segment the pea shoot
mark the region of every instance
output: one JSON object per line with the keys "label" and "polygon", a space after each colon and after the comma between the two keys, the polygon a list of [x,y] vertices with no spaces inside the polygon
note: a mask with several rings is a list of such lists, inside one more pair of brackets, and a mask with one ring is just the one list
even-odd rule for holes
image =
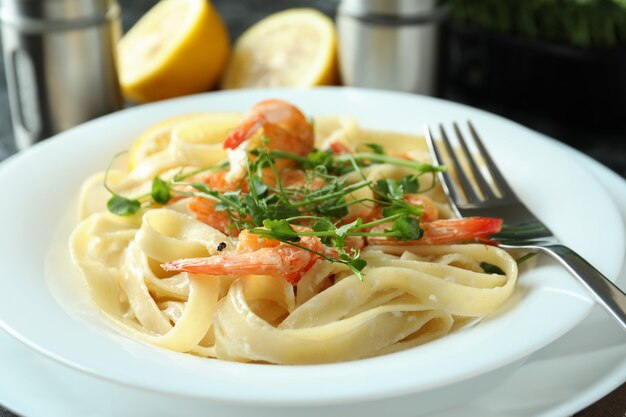
{"label": "pea shoot", "polygon": [[[424,234],[420,226],[422,206],[413,206],[406,201],[403,196],[425,191],[420,189],[420,176],[427,174],[434,174],[444,168],[387,155],[380,144],[365,144],[370,151],[336,155],[329,151],[317,150],[305,156],[274,150],[267,150],[264,146],[249,152],[245,192],[240,188],[235,191],[222,191],[213,189],[203,182],[193,180],[197,175],[210,170],[224,170],[228,165],[180,173],[167,181],[157,176],[153,179],[150,193],[134,198],[128,198],[115,193],[107,184],[110,163],[103,184],[112,195],[107,204],[108,211],[121,216],[133,215],[143,208],[166,204],[173,198],[194,196],[216,200],[215,209],[226,213],[237,231],[245,230],[311,252],[331,262],[343,264],[362,280],[366,261],[361,258],[360,251],[349,247],[346,240],[351,237],[388,237],[404,241],[420,239]],[[368,166],[385,163],[412,169],[410,174],[398,179],[380,179],[373,182],[362,171]],[[368,222],[359,218],[347,224],[342,223],[353,204],[369,204],[375,207],[382,206],[382,217]],[[288,160],[304,173],[304,184],[294,185],[284,184],[276,167],[277,161]],[[298,243],[304,235],[317,237],[335,253],[331,256],[308,248]],[[365,188],[370,189],[375,198],[347,198],[350,194]],[[356,172],[361,180],[348,183],[347,175]],[[373,232],[371,228],[384,225],[389,227]]]}

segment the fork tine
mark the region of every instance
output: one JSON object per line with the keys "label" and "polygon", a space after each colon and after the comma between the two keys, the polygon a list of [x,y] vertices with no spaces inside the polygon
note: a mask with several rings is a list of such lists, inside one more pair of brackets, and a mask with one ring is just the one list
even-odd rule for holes
{"label": "fork tine", "polygon": [[[456,184],[448,171],[438,172],[438,176],[445,194],[448,198],[451,206],[457,217],[462,217],[457,207],[459,203],[459,192]],[[434,164],[439,166],[443,165],[443,159],[438,147],[434,140],[429,126],[425,124],[423,127],[424,133],[431,155],[432,155]]]}
{"label": "fork tine", "polygon": [[450,156],[452,164],[451,164],[454,168],[461,188],[466,197],[468,203],[478,203],[481,201],[470,182],[464,170],[457,157],[456,153],[453,149],[443,126],[440,123],[440,130],[443,142],[449,156]]}
{"label": "fork tine", "polygon": [[485,148],[477,132],[472,123],[468,120],[468,125],[472,136],[479,151],[493,179],[496,186],[504,197],[514,198],[517,199],[515,194],[508,184]]}
{"label": "fork tine", "polygon": [[498,198],[494,193],[491,186],[486,180],[484,176],[480,170],[476,161],[469,149],[463,135],[460,130],[458,125],[455,121],[453,125],[457,138],[466,157],[469,163],[470,169],[477,184],[481,192],[482,192],[486,199],[496,199]]}

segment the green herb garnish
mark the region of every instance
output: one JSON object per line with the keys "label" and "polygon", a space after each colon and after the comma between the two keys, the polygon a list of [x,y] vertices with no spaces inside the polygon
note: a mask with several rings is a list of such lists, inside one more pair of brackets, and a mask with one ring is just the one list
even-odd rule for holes
{"label": "green herb garnish", "polygon": [[[420,192],[419,178],[423,175],[436,173],[443,168],[387,155],[379,144],[367,144],[372,152],[334,155],[328,151],[316,150],[305,157],[283,151],[267,150],[263,142],[261,147],[251,151],[245,181],[250,192],[234,191],[225,192],[212,189],[205,183],[188,180],[198,174],[212,169],[201,169],[186,173],[181,172],[169,180],[154,177],[150,194],[131,199],[119,195],[112,191],[106,183],[109,168],[105,177],[105,186],[112,195],[107,206],[111,212],[120,215],[132,215],[142,207],[154,204],[164,205],[174,197],[196,196],[216,200],[216,210],[226,212],[236,230],[248,229],[252,233],[312,252],[327,260],[345,265],[362,280],[366,264],[358,250],[348,249],[347,241],[348,237],[387,237],[405,241],[421,239],[423,232],[419,224],[423,207],[411,205],[404,200],[405,195]],[[391,164],[413,169],[414,173],[398,179],[382,179],[375,182],[368,180],[362,171],[365,167],[380,163]],[[382,218],[366,223],[359,219],[347,224],[341,224],[342,219],[347,215],[352,204],[369,203],[383,206]],[[305,183],[292,186],[283,183],[276,168],[276,160],[292,159],[304,173]],[[319,237],[326,246],[335,250],[333,255],[315,251],[303,245],[301,239],[305,236]],[[346,198],[349,194],[368,187],[377,198],[352,200]],[[345,174],[355,171],[363,180],[347,184]],[[365,231],[373,227],[388,224],[390,228],[377,232]],[[269,184],[267,177],[270,173],[274,175],[275,183]],[[225,165],[215,169],[224,169]]]}
{"label": "green herb garnish", "polygon": [[480,266],[483,270],[485,273],[492,274],[505,275],[504,271],[502,269],[495,265],[486,262],[482,262],[481,261]]}
{"label": "green herb garnish", "polygon": [[169,201],[170,197],[170,188],[169,184],[161,179],[158,176],[153,179],[151,194],[152,199],[157,203],[164,205]]}
{"label": "green herb garnish", "polygon": [[103,183],[105,189],[111,193],[112,197],[107,202],[107,208],[111,213],[122,216],[127,216],[134,215],[141,207],[141,203],[139,199],[130,199],[122,196],[114,192],[108,185],[108,176],[112,165],[115,160],[126,152],[120,152],[113,157],[109,163],[105,172]]}
{"label": "green herb garnish", "polygon": [[115,194],[108,200],[107,204],[107,208],[111,213],[122,216],[129,216],[135,214],[141,208],[141,204],[139,200],[126,198],[119,195]]}

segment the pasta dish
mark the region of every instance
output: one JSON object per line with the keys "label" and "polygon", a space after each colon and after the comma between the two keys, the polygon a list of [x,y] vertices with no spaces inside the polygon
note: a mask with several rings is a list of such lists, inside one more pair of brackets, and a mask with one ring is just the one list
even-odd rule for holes
{"label": "pasta dish", "polygon": [[420,136],[363,129],[350,117],[320,116],[309,119],[293,104],[271,98],[255,105],[247,114],[205,113],[175,117],[152,128],[135,141],[126,162],[115,156],[108,168],[84,181],[79,204],[81,219],[70,239],[71,257],[82,273],[98,308],[127,334],[160,347],[199,356],[245,362],[281,364],[328,363],[366,358],[411,348],[443,336],[473,320],[489,315],[513,293],[517,276],[517,262],[488,239],[502,228],[501,218],[454,218],[434,174],[445,168],[430,165],[427,147]]}

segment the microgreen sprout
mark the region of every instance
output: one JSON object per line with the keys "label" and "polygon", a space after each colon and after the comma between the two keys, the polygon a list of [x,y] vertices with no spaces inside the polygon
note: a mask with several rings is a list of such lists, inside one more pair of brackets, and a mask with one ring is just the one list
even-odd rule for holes
{"label": "microgreen sprout", "polygon": [[[169,180],[154,176],[150,193],[134,199],[121,196],[109,188],[107,181],[110,164],[105,175],[105,187],[112,195],[107,205],[111,212],[120,215],[132,215],[143,207],[167,204],[172,198],[194,196],[216,200],[215,209],[226,213],[237,230],[247,229],[252,233],[312,252],[331,262],[343,264],[361,279],[366,265],[359,250],[350,247],[348,238],[386,237],[404,241],[421,239],[423,232],[419,224],[423,207],[405,202],[405,195],[423,192],[420,188],[420,177],[425,174],[434,174],[444,168],[393,156],[385,153],[383,146],[376,144],[365,144],[370,151],[336,155],[327,150],[316,150],[305,156],[268,148],[269,140],[262,140],[261,146],[249,152],[247,175],[241,184],[246,184],[246,190],[224,191],[213,189],[200,179],[207,172],[225,170],[228,164],[179,173]],[[374,164],[389,164],[411,169],[415,172],[398,179],[369,180],[363,169]],[[372,203],[372,208],[381,207],[382,218],[366,221],[359,218],[347,224],[343,223],[352,205]],[[277,160],[289,160],[304,172],[304,184],[290,185],[284,182],[277,166]],[[302,244],[301,239],[306,236],[316,236],[331,250],[327,253],[318,252]],[[374,198],[345,198],[353,193],[366,188],[372,191]],[[346,174],[355,172],[361,180],[348,183]]]}
{"label": "microgreen sprout", "polygon": [[111,189],[108,183],[109,172],[115,160],[126,152],[120,152],[112,158],[107,167],[104,175],[103,184],[106,190],[113,195],[107,202],[107,208],[111,213],[122,216],[131,216],[141,209],[141,203],[139,199],[130,199],[118,194]]}

